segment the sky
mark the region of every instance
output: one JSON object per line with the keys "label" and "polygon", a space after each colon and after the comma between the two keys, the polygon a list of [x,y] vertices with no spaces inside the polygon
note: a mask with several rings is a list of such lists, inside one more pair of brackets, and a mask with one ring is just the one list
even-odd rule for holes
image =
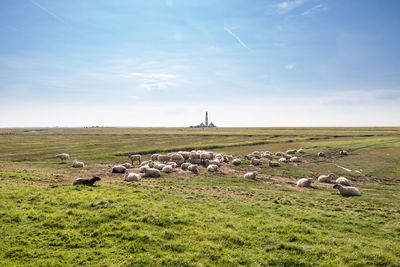
{"label": "sky", "polygon": [[222,127],[356,126],[400,126],[400,1],[349,0],[289,0],[285,1],[237,0],[155,0],[151,1],[67,0],[2,0],[0,6],[0,127],[63,127],[98,126],[170,127],[195,125],[203,121],[205,111],[209,112],[209,120]]}

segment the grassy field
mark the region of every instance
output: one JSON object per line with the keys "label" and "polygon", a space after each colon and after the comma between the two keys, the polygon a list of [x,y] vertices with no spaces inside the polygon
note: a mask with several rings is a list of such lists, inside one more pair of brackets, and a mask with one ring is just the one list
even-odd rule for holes
{"label": "grassy field", "polygon": [[[249,266],[400,266],[400,128],[247,128],[195,129],[171,128],[129,129],[108,128],[78,129],[0,129],[0,266]],[[204,149],[241,156],[256,150],[277,152],[302,147],[307,151],[300,164],[285,164],[278,168],[252,167],[246,160],[241,167],[223,166],[218,174],[208,174],[203,169],[199,176],[177,172],[163,175],[161,179],[145,179],[135,183],[125,183],[120,175],[111,174],[111,165],[128,161],[126,155],[140,152],[147,160],[153,152],[165,152],[186,149]],[[314,189],[299,189],[294,186],[299,177],[316,176],[330,172],[348,177],[364,193],[361,197],[345,198],[338,195],[331,185],[316,184]],[[99,174],[103,180],[94,187],[71,186],[71,182],[78,177],[90,177]],[[53,157],[60,152],[68,152],[72,158],[68,164],[61,164]],[[257,170],[260,178],[254,181],[242,179],[243,174],[250,170]],[[70,167],[72,159],[82,160],[88,165],[78,171]],[[350,155],[342,158],[337,152],[344,147]],[[326,151],[327,158],[316,157],[317,151]],[[348,173],[342,167],[353,170]]]}

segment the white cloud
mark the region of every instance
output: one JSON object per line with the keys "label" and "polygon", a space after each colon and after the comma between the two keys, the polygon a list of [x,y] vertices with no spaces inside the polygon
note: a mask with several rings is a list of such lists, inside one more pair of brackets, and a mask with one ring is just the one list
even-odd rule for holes
{"label": "white cloud", "polygon": [[291,11],[305,4],[309,0],[287,0],[289,1],[284,1],[274,5],[274,6],[278,11],[280,13],[286,13]]}
{"label": "white cloud", "polygon": [[224,27],[224,30],[229,34],[235,38],[240,44],[240,45],[249,50],[251,50],[241,39],[228,28],[226,27]]}
{"label": "white cloud", "polygon": [[285,66],[288,71],[290,71],[294,69],[296,66],[297,68],[297,63],[293,62],[289,63]]}
{"label": "white cloud", "polygon": [[164,90],[169,88],[173,86],[177,83],[178,79],[178,76],[173,74],[163,73],[148,73],[136,72],[132,72],[132,73],[120,75],[121,77],[133,80],[138,84],[139,88],[145,89],[150,91],[157,90]]}
{"label": "white cloud", "polygon": [[312,16],[317,14],[320,13],[327,11],[328,11],[328,7],[323,4],[319,4],[319,5],[314,6],[311,8],[307,10],[302,13],[303,16]]}

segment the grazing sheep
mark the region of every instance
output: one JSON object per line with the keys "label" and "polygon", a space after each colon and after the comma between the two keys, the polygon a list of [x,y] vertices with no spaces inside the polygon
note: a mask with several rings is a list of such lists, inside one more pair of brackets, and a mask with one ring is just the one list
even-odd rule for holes
{"label": "grazing sheep", "polygon": [[133,166],[133,162],[135,161],[138,161],[140,165],[141,163],[141,155],[139,154],[132,154],[134,155],[129,155],[128,157],[131,161]]}
{"label": "grazing sheep", "polygon": [[294,149],[290,149],[286,151],[286,154],[296,154],[297,151]]}
{"label": "grazing sheep", "polygon": [[120,165],[123,166],[127,169],[128,169],[132,168],[132,164],[128,163],[124,163]]}
{"label": "grazing sheep", "polygon": [[275,161],[269,161],[269,163],[268,163],[270,167],[279,167],[280,166],[279,162]]}
{"label": "grazing sheep", "polygon": [[351,184],[350,180],[346,179],[348,178],[342,177],[338,177],[340,178],[337,178],[335,182],[337,183],[335,184],[338,184],[346,186],[351,186]]}
{"label": "grazing sheep", "polygon": [[173,171],[173,167],[171,165],[167,165],[162,168],[162,172],[167,173],[172,173]]}
{"label": "grazing sheep", "polygon": [[256,158],[252,158],[251,160],[251,164],[254,166],[257,166],[262,165],[262,164],[261,160]]}
{"label": "grazing sheep", "polygon": [[97,176],[92,176],[94,177],[90,179],[78,178],[73,182],[73,185],[80,185],[93,186],[96,181],[100,181],[101,179],[101,178]]}
{"label": "grazing sheep", "polygon": [[145,172],[144,176],[147,177],[153,178],[157,178],[161,176],[161,172],[159,170],[152,168],[146,168],[144,174]]}
{"label": "grazing sheep", "polygon": [[325,157],[325,153],[321,151],[322,152],[318,152],[318,155],[317,153],[318,157]]}
{"label": "grazing sheep", "polygon": [[153,161],[157,161],[158,159],[159,154],[152,154],[151,157],[152,162]]}
{"label": "grazing sheep", "polygon": [[199,172],[198,166],[193,164],[192,164],[188,166],[188,170],[195,174],[198,174]]}
{"label": "grazing sheep", "polygon": [[134,181],[139,181],[141,179],[141,175],[136,173],[129,173],[129,171],[127,170],[125,171],[124,180],[129,182]]}
{"label": "grazing sheep", "polygon": [[76,160],[74,160],[72,164],[72,167],[75,168],[83,168],[84,167],[84,163]]}
{"label": "grazing sheep", "polygon": [[127,169],[127,168],[121,165],[115,165],[117,166],[113,166],[112,171],[112,173],[125,173]]}
{"label": "grazing sheep", "polygon": [[70,158],[69,154],[65,153],[60,153],[62,154],[57,154],[55,157],[60,159],[61,161],[62,162],[68,160]]}
{"label": "grazing sheep", "polygon": [[291,162],[300,162],[301,161],[298,157],[294,156],[296,157],[292,157],[288,160]]}
{"label": "grazing sheep", "polygon": [[325,183],[331,183],[334,176],[334,175],[335,174],[331,173],[327,175],[321,175],[317,178],[318,182]]}
{"label": "grazing sheep", "polygon": [[302,178],[298,180],[297,183],[297,187],[311,187],[312,182],[313,184],[314,179],[312,178]]}
{"label": "grazing sheep", "polygon": [[305,152],[303,148],[301,148],[297,150],[297,153],[304,154]]}
{"label": "grazing sheep", "polygon": [[235,166],[239,166],[241,164],[241,160],[239,159],[234,159],[232,162],[233,165]]}
{"label": "grazing sheep", "polygon": [[210,164],[207,168],[208,172],[216,172],[218,170],[218,166],[213,164]]}
{"label": "grazing sheep", "polygon": [[348,155],[348,151],[346,150],[340,150],[339,154],[340,152],[340,155],[347,156]]}
{"label": "grazing sheep", "polygon": [[250,179],[255,180],[257,177],[257,173],[255,172],[249,172],[245,174],[244,173],[244,178],[246,179]]}
{"label": "grazing sheep", "polygon": [[345,186],[338,184],[337,184],[332,187],[339,190],[340,195],[345,196],[361,196],[361,192],[355,187]]}
{"label": "grazing sheep", "polygon": [[182,170],[188,170],[188,167],[192,164],[190,163],[184,163],[180,166]]}
{"label": "grazing sheep", "polygon": [[167,155],[158,155],[157,160],[160,162],[165,163],[169,161],[170,159],[171,158]]}

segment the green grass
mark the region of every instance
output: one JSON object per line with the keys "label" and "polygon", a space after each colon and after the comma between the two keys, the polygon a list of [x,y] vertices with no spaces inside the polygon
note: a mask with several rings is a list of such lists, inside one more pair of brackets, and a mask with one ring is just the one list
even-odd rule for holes
{"label": "green grass", "polygon": [[[0,266],[274,266],[400,266],[400,128],[248,129],[195,130],[191,129],[101,129],[47,129],[37,132],[29,132],[25,129],[0,129]],[[174,174],[165,175],[160,179],[149,179],[136,183],[124,183],[120,176],[109,173],[112,164],[128,160],[123,154],[135,151],[146,152],[145,159],[154,151],[170,151],[175,149],[214,146],[214,151],[244,155],[253,151],[284,151],[290,148],[304,147],[307,153],[302,157],[303,162],[297,166],[289,163],[274,169],[265,166],[255,168],[245,164],[239,167],[228,167],[233,171],[216,174],[202,173],[198,176]],[[361,197],[347,198],[339,197],[331,187],[318,184],[316,189],[297,189],[293,184],[297,178],[330,172],[346,176],[353,180],[363,193]],[[60,164],[53,155],[66,151],[74,158],[84,160],[88,165],[82,170],[71,169],[70,164]],[[96,187],[71,186],[71,181],[77,177],[88,177],[98,173],[103,179]],[[244,180],[241,176],[246,170],[258,170],[261,178],[256,181]],[[347,148],[351,154],[346,157],[337,156],[337,150]],[[346,172],[335,165],[363,171],[359,174]],[[328,158],[317,158],[316,153],[322,150],[328,153]]]}

